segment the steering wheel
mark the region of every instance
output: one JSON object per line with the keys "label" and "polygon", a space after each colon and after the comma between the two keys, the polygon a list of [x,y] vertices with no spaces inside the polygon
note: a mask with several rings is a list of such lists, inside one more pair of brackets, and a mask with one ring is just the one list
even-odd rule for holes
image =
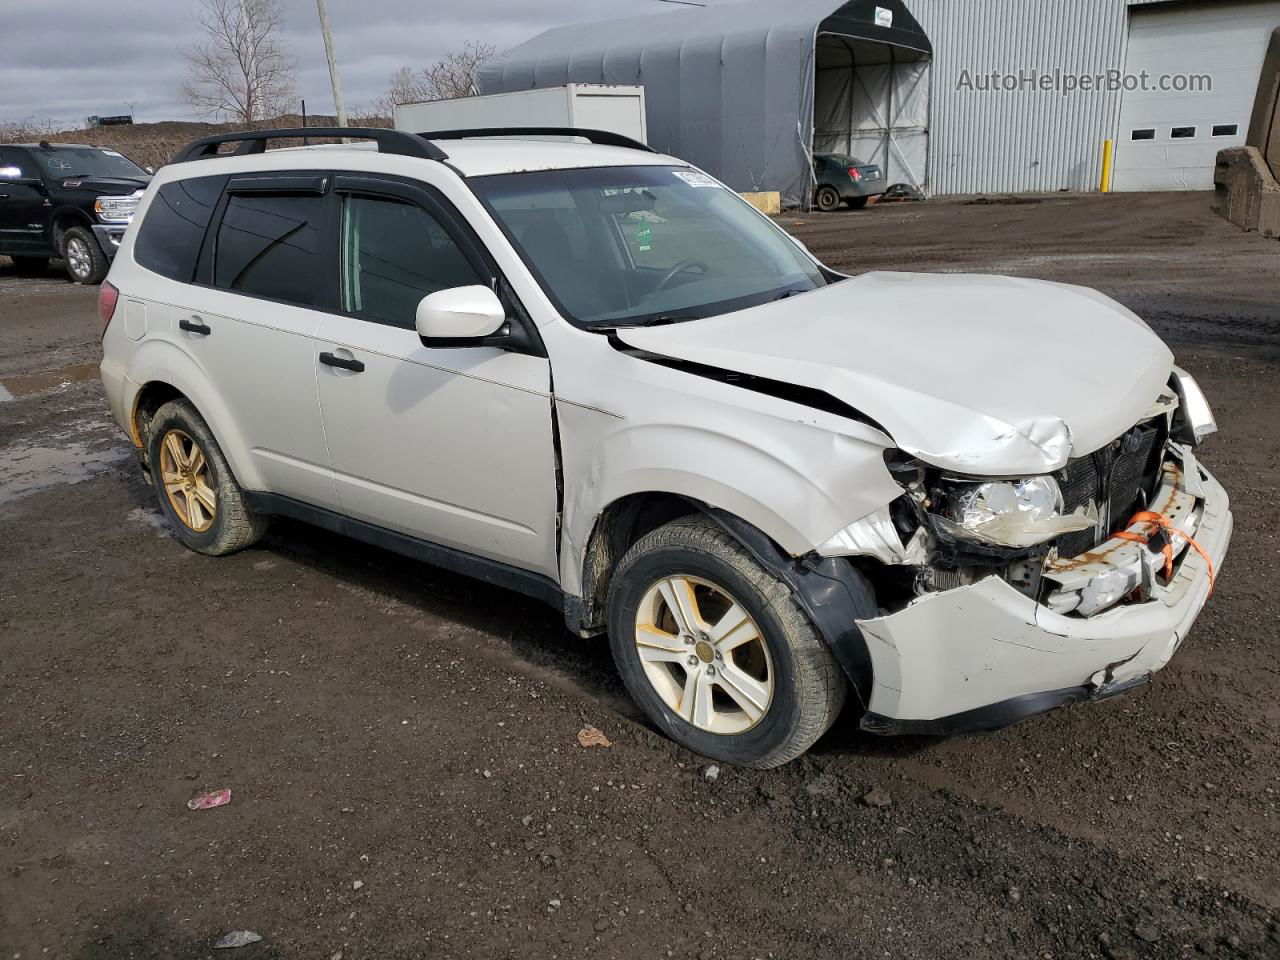
{"label": "steering wheel", "polygon": [[676,277],[683,273],[697,269],[704,275],[709,272],[709,267],[705,262],[694,259],[686,259],[678,262],[666,273],[658,285],[656,290],[665,290]]}

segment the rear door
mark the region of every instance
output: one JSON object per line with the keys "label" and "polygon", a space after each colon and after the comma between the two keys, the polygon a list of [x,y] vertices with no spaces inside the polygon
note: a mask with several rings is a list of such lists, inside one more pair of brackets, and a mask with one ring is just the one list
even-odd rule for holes
{"label": "rear door", "polygon": [[[447,349],[425,347],[415,331],[415,306],[424,295],[443,289],[477,284],[502,286],[496,270],[463,220],[441,194],[423,185],[376,177],[338,175],[335,204],[340,241],[335,250],[342,279],[339,310],[321,321],[316,346],[318,384],[325,429],[343,512],[357,519],[559,579],[556,545],[557,502],[549,363],[547,359],[486,347]],[[527,322],[516,303],[506,297],[512,322]]]}
{"label": "rear door", "polygon": [[322,310],[333,305],[337,284],[323,257],[328,229],[326,196],[333,177],[312,171],[230,177],[213,216],[200,256],[195,280],[171,306],[171,337],[201,366],[229,412],[230,426],[239,432],[258,479],[257,488],[330,509],[338,506],[316,395],[314,338]]}

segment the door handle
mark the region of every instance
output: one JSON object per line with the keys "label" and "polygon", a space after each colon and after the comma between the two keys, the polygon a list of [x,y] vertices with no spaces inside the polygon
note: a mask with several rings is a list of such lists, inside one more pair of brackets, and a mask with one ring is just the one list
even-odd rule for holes
{"label": "door handle", "polygon": [[203,336],[207,336],[211,334],[211,328],[205,324],[198,318],[193,318],[180,320],[179,325],[180,329],[189,332]]}
{"label": "door handle", "polygon": [[365,367],[364,363],[358,360],[339,357],[329,352],[323,352],[319,354],[319,359],[322,364],[350,371],[356,373],[360,373],[364,371]]}

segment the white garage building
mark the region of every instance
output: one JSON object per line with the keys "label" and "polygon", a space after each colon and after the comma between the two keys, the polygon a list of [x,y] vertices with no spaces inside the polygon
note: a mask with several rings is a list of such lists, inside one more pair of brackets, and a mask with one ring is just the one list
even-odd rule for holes
{"label": "white garage building", "polygon": [[[1114,190],[1211,189],[1216,151],[1244,143],[1269,36],[1280,24],[1280,0],[1039,0],[1008,3],[998,0],[906,0],[934,46],[931,146],[927,178],[930,194],[1099,189],[1104,139],[1115,141]],[[1055,88],[1040,91],[1021,84],[1013,91],[978,90],[981,74],[1017,75],[1034,70],[1053,76]],[[1066,91],[1070,79],[1100,76],[1122,81],[1099,89]],[[1139,87],[1145,71],[1149,90]]]}
{"label": "white garage building", "polygon": [[1201,74],[1212,78],[1211,89],[1190,92],[1169,91],[1127,92],[1121,96],[1117,129],[1117,159],[1113,186],[1119,190],[1212,189],[1216,154],[1222,147],[1243,145],[1258,87],[1259,73],[1270,35],[1280,24],[1280,1],[1209,3],[1190,4],[1146,3],[1130,8],[1125,72],[1136,76],[1145,71],[1151,77]]}
{"label": "white garage building", "polygon": [[[856,74],[846,105],[826,116],[828,68],[850,69],[835,62],[834,23],[844,35],[859,32],[848,25],[895,14],[865,0],[798,0],[776,6],[778,30],[756,22],[768,0],[712,0],[706,8],[678,6],[646,17],[554,29],[515,49],[481,74],[481,93],[494,93],[569,82],[638,84],[662,88],[648,103],[652,145],[701,161],[737,189],[780,189],[791,203],[806,201],[794,174],[813,150],[858,152],[931,195],[1099,189],[1104,140],[1115,140],[1114,190],[1211,189],[1216,151],[1244,143],[1269,36],[1280,24],[1279,0],[891,0],[899,19],[917,23],[932,51],[914,65],[909,96],[888,97],[885,107],[863,77],[875,76],[876,66],[855,50]],[[746,179],[727,161],[717,170],[715,157],[734,157],[743,149],[704,124],[664,123],[663,103],[691,103],[713,85],[726,97],[736,89],[729,54],[746,42],[747,27],[760,54],[762,76],[787,71],[797,90],[792,107],[786,81],[773,87],[767,107],[773,117],[786,105],[796,118],[789,145],[771,140],[770,149],[784,158]],[[790,46],[801,8],[815,25],[796,40],[816,52],[796,71]],[[719,74],[707,51],[719,49]],[[889,65],[902,76],[901,56]]]}

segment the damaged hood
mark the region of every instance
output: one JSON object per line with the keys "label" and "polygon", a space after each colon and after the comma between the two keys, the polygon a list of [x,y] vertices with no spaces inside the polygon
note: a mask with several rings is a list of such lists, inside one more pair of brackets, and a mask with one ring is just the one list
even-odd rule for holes
{"label": "damaged hood", "polygon": [[824,391],[884,426],[900,449],[938,467],[972,475],[1012,476],[1050,472],[1113,441],[1147,414],[1170,379],[1173,355],[1143,321],[1121,305],[1087,288],[1010,277],[876,272],[749,310],[677,325],[617,330],[624,343],[656,354]]}

